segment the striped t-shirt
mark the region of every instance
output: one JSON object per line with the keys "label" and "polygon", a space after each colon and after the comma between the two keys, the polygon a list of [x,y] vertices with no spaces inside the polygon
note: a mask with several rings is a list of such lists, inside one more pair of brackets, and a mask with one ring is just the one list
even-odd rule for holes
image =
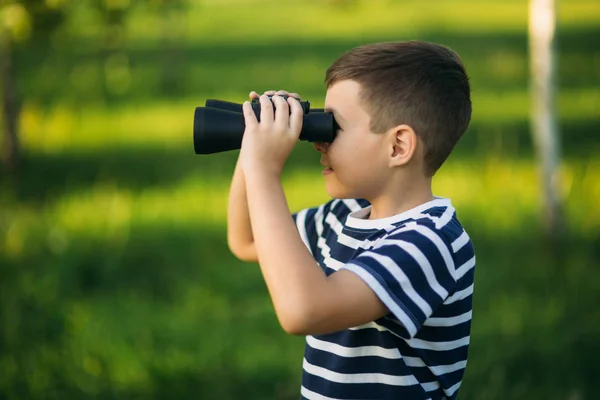
{"label": "striped t-shirt", "polygon": [[455,399],[465,371],[470,334],[475,259],[474,250],[468,235],[458,221],[450,200],[442,198],[435,199],[405,212],[388,218],[369,220],[370,206],[365,200],[333,200],[317,208],[305,209],[293,215],[302,239],[320,266],[328,275],[342,268],[351,271],[368,284],[390,311],[387,316],[364,325],[324,335],[307,336],[302,379],[301,395],[303,399],[433,399]]}

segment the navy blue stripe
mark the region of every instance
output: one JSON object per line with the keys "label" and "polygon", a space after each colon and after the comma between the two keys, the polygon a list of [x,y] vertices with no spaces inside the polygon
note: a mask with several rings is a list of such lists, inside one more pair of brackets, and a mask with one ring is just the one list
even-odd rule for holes
{"label": "navy blue stripe", "polygon": [[[430,239],[415,231],[407,231],[394,234],[390,238],[397,239],[395,238],[414,244],[424,255],[432,267],[437,282],[449,292],[453,290],[455,286],[455,283],[450,266],[444,267],[446,264],[443,257],[438,248]],[[452,254],[452,250],[447,246],[446,242],[444,242],[449,250],[449,254]],[[442,241],[444,241],[443,237],[438,235]],[[435,234],[435,231],[431,231]]]}
{"label": "navy blue stripe", "polygon": [[340,356],[324,351],[312,348],[307,346],[305,357],[309,363],[320,366],[327,365],[327,369],[338,373],[349,374],[372,373],[384,373],[390,375],[402,376],[410,374],[410,371],[401,359],[390,359],[376,356],[344,357]]}
{"label": "navy blue stripe", "polygon": [[[433,391],[429,391],[428,394],[430,396],[431,400],[439,400],[446,399],[445,394],[443,391],[443,389],[441,387]],[[456,398],[454,397],[450,398],[452,399]]]}
{"label": "navy blue stripe", "polygon": [[465,369],[463,368],[464,369],[457,370],[443,375],[439,377],[439,382],[440,380],[441,385],[444,389],[448,389],[455,385],[455,383],[461,381],[463,377]]}
{"label": "navy blue stripe", "polygon": [[407,330],[397,318],[392,315],[394,314],[390,314],[384,318],[376,321],[381,325],[388,329],[401,338],[407,339],[411,337],[410,336]]}
{"label": "navy blue stripe", "polygon": [[420,385],[415,385],[407,387],[381,384],[344,384],[327,381],[326,379],[303,372],[303,384],[307,389],[325,396],[334,398],[364,400],[399,399],[422,400],[429,398],[429,395],[424,391]]}
{"label": "navy blue stripe", "polygon": [[349,262],[351,258],[357,250],[340,243],[338,243],[331,249],[331,256],[340,262],[345,263]]}
{"label": "navy blue stripe", "polygon": [[[382,373],[397,376],[411,374],[421,383],[439,381],[446,389],[461,381],[464,369],[436,377],[430,367],[454,364],[467,358],[468,345],[448,351],[440,351],[411,348],[405,340],[408,336],[406,329],[392,313],[376,321],[391,331],[380,331],[374,328],[342,331],[314,337],[349,348],[365,346],[379,346],[386,349],[397,349],[403,357],[415,357],[424,361],[426,367],[407,367],[403,358],[393,359],[373,356],[343,357],[306,346],[305,356],[308,362],[335,372],[347,374]],[[342,200],[332,200],[324,205],[322,219],[323,231],[321,237],[330,249],[330,257],[344,264],[354,259],[358,265],[381,282],[387,292],[409,315],[420,328],[416,335],[418,339],[432,343],[459,340],[470,335],[471,320],[451,327],[420,327],[427,317],[386,268],[368,256],[370,250],[351,248],[338,242],[338,236],[326,220],[329,214],[333,214],[342,225],[342,233],[360,242],[373,241],[388,234],[383,228],[349,228],[344,225],[351,210]],[[441,399],[445,395],[439,390],[425,394],[420,384],[410,388],[379,384],[343,384],[331,382],[303,372],[303,385],[308,389],[331,398],[360,399],[405,398],[416,399],[426,398]],[[472,310],[472,296],[448,305],[442,304],[444,300],[431,288],[418,264],[408,253],[397,246],[386,246],[375,248],[376,253],[390,258],[401,268],[415,290],[433,309],[432,317],[441,318],[454,317]],[[449,271],[440,252],[431,240],[415,231],[393,233],[390,238],[396,238],[413,244],[422,252],[432,266],[436,279],[451,295],[470,286],[474,279],[474,270],[470,270],[458,282],[454,282],[453,271]],[[411,221],[428,228],[440,238],[453,258],[456,269],[474,256],[474,249],[470,240],[454,255],[451,245],[464,232],[455,214],[442,229],[435,229],[435,222],[428,218],[408,219],[394,224],[400,227]],[[311,250],[328,275],[335,272],[326,266],[320,251],[317,247],[318,237],[314,218],[317,208],[307,210],[305,227]],[[422,213],[441,218],[447,208],[437,206]],[[363,200],[357,200],[362,208],[370,204]]]}
{"label": "navy blue stripe", "polygon": [[445,304],[437,309],[432,315],[431,317],[440,318],[446,318],[458,316],[464,314],[472,309],[472,294],[462,299],[449,304]]}
{"label": "navy blue stripe", "polygon": [[[397,265],[407,277],[413,288],[430,306],[434,310],[445,300],[431,287],[422,268],[417,262],[409,253],[395,245],[386,245],[378,249],[377,253],[387,256],[395,261]],[[453,290],[455,283],[449,272],[443,276],[448,279],[444,281],[440,281],[440,274],[436,274],[436,268],[433,268],[435,264],[426,256],[430,262],[435,276],[439,283],[445,290],[449,292]],[[391,279],[396,282],[393,276]]]}
{"label": "navy blue stripe", "polygon": [[415,377],[419,382],[431,382],[439,380],[437,378],[431,371],[427,366],[424,367],[409,367],[410,370]]}
{"label": "navy blue stripe", "polygon": [[454,255],[455,268],[457,269],[466,263],[472,260],[474,256],[474,254],[471,246],[466,245]]}
{"label": "navy blue stripe", "polygon": [[399,342],[398,345],[401,354],[407,354],[413,353],[416,357],[420,358],[428,365],[449,365],[461,361],[466,360],[467,358],[468,345],[463,346],[450,350],[440,351],[417,348],[410,348],[406,342]]}
{"label": "navy blue stripe", "polygon": [[434,342],[440,340],[438,339],[444,337],[444,341],[452,341],[461,339],[469,335],[471,324],[471,319],[460,324],[453,326],[447,327],[425,326],[419,331],[418,335],[419,339]]}
{"label": "navy blue stripe", "polygon": [[398,338],[391,333],[385,332],[375,331],[375,328],[364,328],[366,329],[352,330],[347,330],[321,335],[313,336],[317,339],[339,344],[346,347],[358,347],[376,345],[385,348],[397,348]]}
{"label": "navy blue stripe", "polygon": [[[400,307],[418,328],[426,318],[426,316],[423,311],[419,308],[411,297],[406,294],[402,288],[389,272],[371,257],[362,256],[352,262],[361,267],[377,280],[392,299],[396,305]],[[403,316],[395,316],[400,320]]]}

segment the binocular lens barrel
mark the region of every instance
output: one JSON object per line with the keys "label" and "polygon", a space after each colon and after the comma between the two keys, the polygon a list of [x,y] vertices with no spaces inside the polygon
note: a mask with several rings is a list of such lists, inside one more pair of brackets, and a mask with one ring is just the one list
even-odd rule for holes
{"label": "binocular lens barrel", "polygon": [[[241,104],[219,100],[210,99],[206,101],[205,107],[196,107],[194,115],[194,124],[193,133],[194,149],[196,154],[210,154],[232,150],[240,149],[245,126],[245,122]],[[298,139],[311,142],[333,142],[338,127],[331,113],[325,112],[321,109],[310,111],[310,102],[301,100],[301,105],[304,111],[302,130]],[[255,98],[251,104],[256,116],[260,120],[260,103]]]}

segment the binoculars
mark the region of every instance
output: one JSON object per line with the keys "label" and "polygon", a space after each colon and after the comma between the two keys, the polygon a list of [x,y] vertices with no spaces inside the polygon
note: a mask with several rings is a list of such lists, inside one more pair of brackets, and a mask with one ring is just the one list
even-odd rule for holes
{"label": "binoculars", "polygon": [[[193,133],[194,149],[196,154],[210,154],[233,150],[240,149],[243,135],[245,130],[245,122],[241,104],[219,100],[210,99],[205,102],[205,107],[196,107],[194,115],[194,122]],[[311,142],[333,142],[336,133],[339,128],[332,114],[321,109],[310,110],[310,103],[306,101],[299,101],[304,112],[302,128],[299,139]],[[251,103],[252,108],[258,120],[260,120],[260,103],[258,99],[253,99]]]}

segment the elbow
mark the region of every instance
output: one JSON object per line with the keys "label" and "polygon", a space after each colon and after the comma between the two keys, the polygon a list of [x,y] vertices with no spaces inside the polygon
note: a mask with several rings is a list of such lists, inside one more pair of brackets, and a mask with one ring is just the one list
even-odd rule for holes
{"label": "elbow", "polygon": [[299,320],[288,320],[290,319],[282,320],[280,318],[280,324],[282,328],[287,334],[299,336],[305,336],[310,334],[306,328],[305,323]]}
{"label": "elbow", "polygon": [[304,336],[311,334],[311,324],[314,319],[310,315],[306,307],[293,307],[293,308],[277,313],[277,315],[280,325],[285,332],[291,335]]}
{"label": "elbow", "polygon": [[236,244],[236,243],[228,239],[228,246],[233,255],[237,258],[242,261],[250,262],[254,262],[259,261],[255,250],[255,247],[253,243],[245,245]]}

